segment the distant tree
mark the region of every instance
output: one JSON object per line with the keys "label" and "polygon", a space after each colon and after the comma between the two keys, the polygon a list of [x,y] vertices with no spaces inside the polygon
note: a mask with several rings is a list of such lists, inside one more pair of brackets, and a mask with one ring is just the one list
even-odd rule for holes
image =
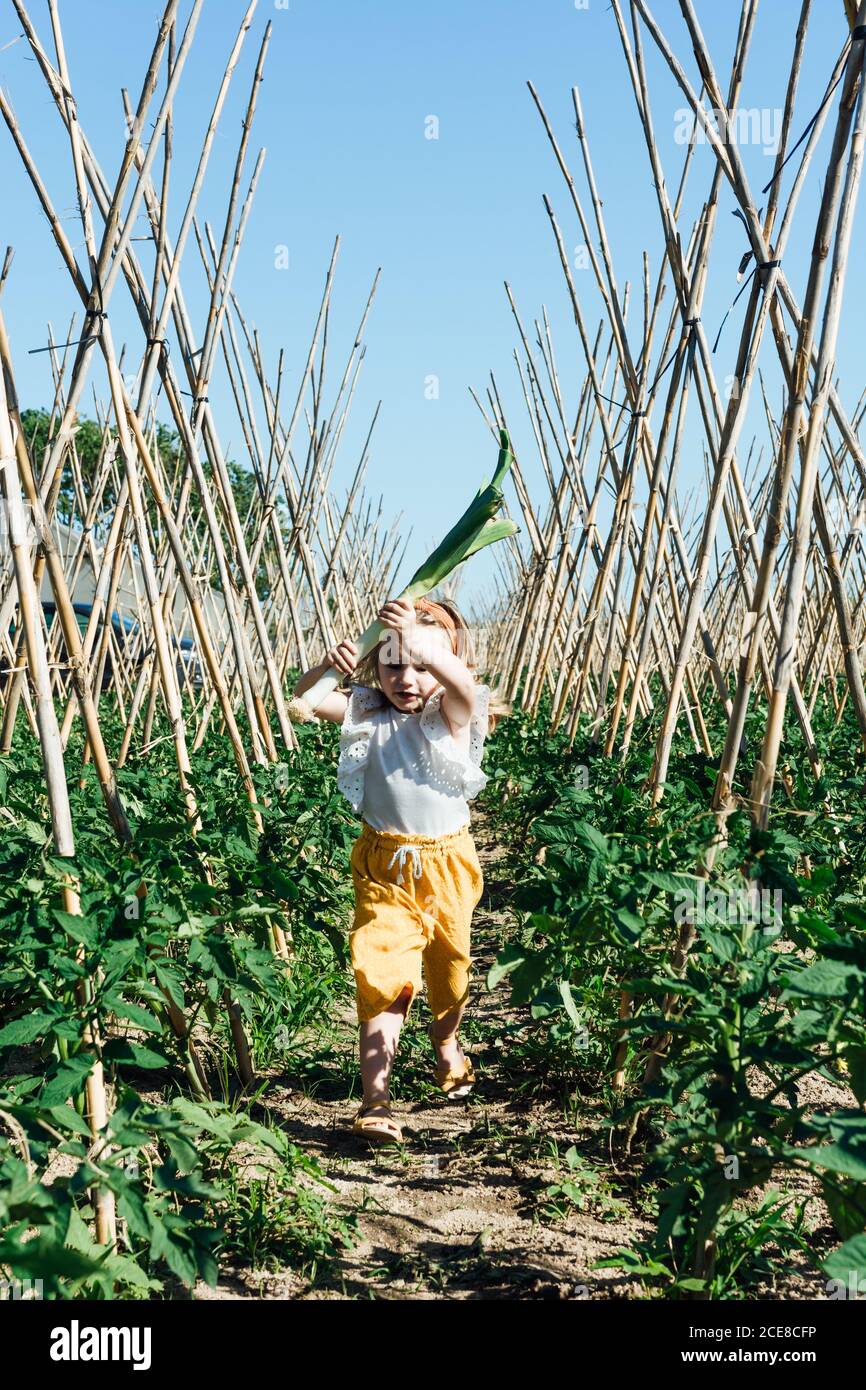
{"label": "distant tree", "polygon": [[[78,420],[75,431],[75,441],[84,489],[88,496],[92,491],[102,455],[103,439],[102,430],[96,422],[88,418]],[[44,409],[27,409],[21,413],[22,426],[29,450],[37,470],[41,470],[49,447],[50,413]],[[58,518],[68,524],[73,520],[76,510],[74,489],[71,469],[68,464],[64,469],[57,505]],[[111,510],[117,501],[113,483],[109,482],[105,495],[105,506]]]}
{"label": "distant tree", "polygon": [[[105,448],[116,445],[116,429],[110,426],[107,433],[96,421],[79,415],[75,427],[75,446],[85,499],[91,496],[101,467]],[[21,413],[23,432],[36,469],[40,470],[49,448],[51,417],[47,410],[30,408]],[[251,507],[258,498],[258,486],[254,474],[230,458],[225,465],[242,525],[246,521]],[[156,444],[168,482],[175,478],[183,451],[180,436],[171,426],[159,421],[156,426]],[[77,502],[71,466],[67,460],[63,473],[57,504],[57,519],[68,525],[81,524],[80,507]],[[102,493],[100,512],[101,516],[111,516],[118,501],[114,480],[110,477]],[[197,529],[205,526],[203,510],[197,490],[193,487],[189,503],[190,515]],[[268,597],[269,589],[266,567],[260,562],[256,579],[256,590],[261,599]],[[277,501],[277,513],[283,535],[288,540],[290,528],[284,503]],[[146,503],[152,524],[156,527],[158,519],[155,504],[148,499]],[[202,468],[209,482],[213,482],[211,464],[205,459]],[[215,589],[223,588],[215,570],[211,582]],[[118,460],[116,472],[119,479],[123,474],[122,461]]]}

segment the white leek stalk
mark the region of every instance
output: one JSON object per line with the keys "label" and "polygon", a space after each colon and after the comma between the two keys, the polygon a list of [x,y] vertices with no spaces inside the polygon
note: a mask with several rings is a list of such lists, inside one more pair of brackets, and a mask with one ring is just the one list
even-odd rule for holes
{"label": "white leek stalk", "polygon": [[[513,521],[495,517],[504,500],[501,486],[513,460],[507,431],[500,430],[500,453],[493,479],[488,485],[485,481],[461,518],[416,573],[399,596],[414,601],[432,591],[460,564],[482,548],[517,532],[519,528]],[[308,722],[315,719],[315,712],[327,696],[335,690],[343,679],[342,674],[331,666],[308,691],[288,703],[289,716],[296,722]],[[359,661],[376,647],[386,628],[376,619],[357,641]]]}

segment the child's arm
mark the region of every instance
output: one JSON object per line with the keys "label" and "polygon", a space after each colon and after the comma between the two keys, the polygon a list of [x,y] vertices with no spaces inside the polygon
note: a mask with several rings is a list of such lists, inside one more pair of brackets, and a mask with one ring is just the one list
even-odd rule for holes
{"label": "child's arm", "polygon": [[401,642],[407,642],[413,663],[424,666],[445,689],[440,707],[455,738],[469,723],[474,712],[476,689],[474,677],[462,660],[449,650],[443,629],[416,623],[414,606],[407,600],[400,599],[387,602],[379,614],[380,621],[400,632]]}
{"label": "child's arm", "polygon": [[[311,668],[300,677],[293,690],[293,695],[302,696],[306,690],[312,688],[321,676],[330,668],[334,668],[348,675],[352,674],[357,664],[357,647],[354,642],[344,641],[326,653],[325,659],[319,664]],[[318,718],[342,724],[348,707],[349,698],[343,691],[335,690],[325,698],[315,711]]]}
{"label": "child's arm", "polygon": [[420,661],[444,688],[440,708],[447,721],[453,736],[458,736],[468,725],[474,712],[476,692],[474,677],[461,659],[447,649],[444,643],[431,636],[438,630],[416,623],[412,639],[413,660]]}

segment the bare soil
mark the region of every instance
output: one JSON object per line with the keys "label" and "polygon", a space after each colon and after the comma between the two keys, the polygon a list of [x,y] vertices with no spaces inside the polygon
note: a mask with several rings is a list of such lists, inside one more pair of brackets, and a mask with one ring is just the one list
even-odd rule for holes
{"label": "bare soil", "polygon": [[[482,812],[476,812],[472,827],[485,876],[485,892],[474,919],[475,990],[460,1033],[480,1077],[472,1097],[462,1102],[446,1102],[433,1083],[433,1049],[423,1030],[424,1004],[418,1000],[402,1037],[394,1074],[395,1110],[405,1135],[401,1148],[374,1149],[350,1132],[357,1105],[357,1030],[353,1007],[307,1038],[307,1062],[301,1075],[273,1074],[264,1104],[294,1142],[318,1159],[345,1210],[356,1214],[359,1239],[326,1273],[311,1279],[292,1270],[225,1269],[215,1290],[198,1284],[195,1298],[392,1299],[629,1299],[655,1296],[621,1270],[594,1266],[652,1231],[651,1194],[639,1185],[640,1162],[629,1172],[620,1171],[612,1150],[609,1119],[600,1096],[558,1089],[555,1076],[521,1073],[508,1045],[534,1027],[528,1011],[509,1007],[507,986],[489,993],[483,981],[503,942],[508,916],[502,911],[504,856]],[[797,1258],[758,1295],[771,1298],[819,1298],[825,1281]],[[550,1200],[546,1188],[570,1176],[564,1155],[573,1144],[580,1158],[580,1202]],[[816,1202],[815,1239],[830,1248],[836,1241]],[[842,1097],[815,1095],[816,1107],[838,1104]],[[809,1179],[795,1179],[797,1196],[807,1195]]]}

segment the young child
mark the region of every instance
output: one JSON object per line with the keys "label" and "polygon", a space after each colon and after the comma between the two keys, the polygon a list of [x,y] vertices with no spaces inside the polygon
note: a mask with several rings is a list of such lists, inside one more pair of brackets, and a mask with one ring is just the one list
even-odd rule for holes
{"label": "young child", "polygon": [[467,1096],[475,1080],[472,1064],[459,1045],[457,1031],[468,996],[471,915],[483,892],[483,877],[471,832],[468,802],[487,784],[479,765],[488,725],[489,688],[474,681],[474,656],[466,625],[453,603],[400,599],[387,601],[377,617],[387,630],[378,647],[358,664],[356,644],[344,640],[297,682],[294,694],[303,696],[329,665],[354,678],[350,695],[337,689],[315,713],[342,725],[337,783],[364,823],[351,855],[355,910],[350,939],[360,1033],[360,1063],[364,1097],[352,1129],[375,1143],[401,1142],[402,1133],[390,1106],[390,1077],[402,1024],[425,975],[432,1021],[428,1029],[437,1053],[437,1081],[449,1098]]}

